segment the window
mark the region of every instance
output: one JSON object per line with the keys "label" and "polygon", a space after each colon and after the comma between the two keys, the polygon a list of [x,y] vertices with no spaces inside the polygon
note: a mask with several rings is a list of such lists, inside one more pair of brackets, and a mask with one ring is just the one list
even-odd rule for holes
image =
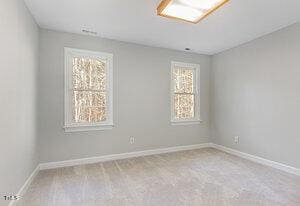
{"label": "window", "polygon": [[199,99],[200,81],[200,65],[196,64],[185,63],[179,62],[172,62],[171,65],[171,120],[172,124],[191,124],[200,123],[200,103]]}
{"label": "window", "polygon": [[113,106],[112,102],[113,94],[113,84],[112,80],[113,68],[113,55],[108,53],[104,53],[67,48],[65,48],[65,131],[78,131],[95,130],[110,129],[113,125]]}

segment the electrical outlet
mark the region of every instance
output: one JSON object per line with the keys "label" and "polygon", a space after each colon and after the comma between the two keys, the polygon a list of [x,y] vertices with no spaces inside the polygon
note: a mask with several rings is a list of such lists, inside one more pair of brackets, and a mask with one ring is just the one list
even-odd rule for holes
{"label": "electrical outlet", "polygon": [[129,139],[130,143],[130,144],[134,144],[135,142],[135,138],[134,137],[130,137],[130,141]]}
{"label": "electrical outlet", "polygon": [[239,143],[239,136],[235,136],[234,138],[234,142],[237,143]]}

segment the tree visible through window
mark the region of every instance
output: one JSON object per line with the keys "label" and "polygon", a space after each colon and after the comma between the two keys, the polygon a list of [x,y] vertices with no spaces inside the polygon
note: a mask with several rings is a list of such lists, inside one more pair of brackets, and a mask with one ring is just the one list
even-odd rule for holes
{"label": "tree visible through window", "polygon": [[107,120],[106,119],[106,61],[103,61],[95,59],[75,57],[73,60],[73,76],[72,74],[73,82],[73,120],[76,122],[99,122]]}
{"label": "tree visible through window", "polygon": [[69,49],[65,48],[66,62],[66,80],[67,88],[65,92],[66,94],[65,114],[66,114],[65,120],[66,128],[79,127],[91,127],[108,125],[112,125],[112,77],[111,79],[112,71],[112,55],[110,54],[93,52],[74,49]]}
{"label": "tree visible through window", "polygon": [[175,68],[173,72],[175,73],[173,74],[174,80],[174,89],[175,93],[174,97],[175,117],[177,119],[189,119],[194,118],[195,114],[194,113],[194,106],[195,108],[194,101],[194,71],[190,69],[180,68]]}
{"label": "tree visible through window", "polygon": [[199,120],[199,100],[198,93],[199,87],[198,89],[199,71],[199,65],[183,63],[179,62],[172,62],[172,80],[171,78],[172,84],[172,114],[172,122],[188,121],[192,121]]}

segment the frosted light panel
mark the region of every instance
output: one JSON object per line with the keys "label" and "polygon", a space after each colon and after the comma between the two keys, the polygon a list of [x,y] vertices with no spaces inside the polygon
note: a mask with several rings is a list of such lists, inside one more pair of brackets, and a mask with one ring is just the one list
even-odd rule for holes
{"label": "frosted light panel", "polygon": [[104,121],[106,120],[106,93],[106,65],[106,61],[98,60],[99,59],[81,58],[77,57],[73,59],[72,81],[73,85],[73,121],[77,123],[94,123]]}
{"label": "frosted light panel", "polygon": [[174,90],[175,94],[174,95],[174,110],[175,118],[178,119],[190,119],[194,118],[195,114],[194,108],[195,106],[194,82],[194,70],[190,69],[178,68],[174,70],[173,74]]}
{"label": "frosted light panel", "polygon": [[175,18],[195,23],[199,21],[207,15],[228,1],[229,0],[163,0],[157,9],[159,15],[167,17]]}
{"label": "frosted light panel", "polygon": [[202,11],[192,8],[178,4],[170,4],[163,10],[162,14],[165,15],[175,17],[182,19],[184,19],[190,21],[195,21],[201,17],[203,13],[202,12]]}

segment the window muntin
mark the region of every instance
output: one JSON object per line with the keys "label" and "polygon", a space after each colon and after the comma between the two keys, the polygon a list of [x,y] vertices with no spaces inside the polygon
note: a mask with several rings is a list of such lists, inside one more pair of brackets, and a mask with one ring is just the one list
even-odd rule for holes
{"label": "window muntin", "polygon": [[65,128],[82,127],[78,130],[83,130],[92,128],[95,129],[100,129],[104,126],[112,126],[112,54],[95,52],[66,48],[65,51],[66,69],[65,114]]}
{"label": "window muntin", "polygon": [[175,119],[190,119],[194,118],[195,114],[194,109],[195,106],[194,101],[194,94],[195,96],[194,89],[194,69],[189,69],[176,67],[173,71],[174,91],[174,107]]}
{"label": "window muntin", "polygon": [[73,119],[76,123],[83,122],[100,122],[106,120],[106,86],[106,61],[102,61],[97,59],[78,57],[74,57],[73,60],[72,81],[73,83],[73,99],[74,101],[72,105],[73,107]]}
{"label": "window muntin", "polygon": [[172,86],[172,90],[171,101],[172,108],[171,115],[172,113],[171,122],[183,122],[196,121],[200,121],[199,108],[199,97],[198,93],[199,89],[199,74],[200,66],[196,64],[192,64],[177,62],[172,62],[171,76],[172,76],[171,82]]}

